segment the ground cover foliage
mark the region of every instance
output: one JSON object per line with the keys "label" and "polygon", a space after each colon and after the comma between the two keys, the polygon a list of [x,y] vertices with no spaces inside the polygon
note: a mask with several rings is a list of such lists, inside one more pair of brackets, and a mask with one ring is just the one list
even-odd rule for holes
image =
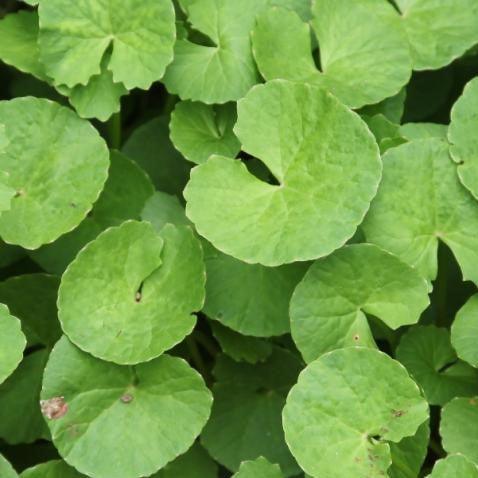
{"label": "ground cover foliage", "polygon": [[0,478],[438,478],[478,478],[478,3],[473,0],[79,0],[1,0],[0,5]]}

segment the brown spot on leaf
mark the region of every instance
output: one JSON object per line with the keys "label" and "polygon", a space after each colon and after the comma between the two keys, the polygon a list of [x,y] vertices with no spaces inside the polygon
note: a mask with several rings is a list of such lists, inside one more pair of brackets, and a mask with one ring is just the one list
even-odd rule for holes
{"label": "brown spot on leaf", "polygon": [[470,399],[469,402],[470,405],[476,405],[477,403],[478,402],[474,399]]}
{"label": "brown spot on leaf", "polygon": [[395,418],[399,418],[403,416],[406,412],[407,411],[401,410],[392,410],[392,413]]}
{"label": "brown spot on leaf", "polygon": [[135,295],[135,300],[138,304],[141,300],[142,296],[141,292],[137,291]]}
{"label": "brown spot on leaf", "polygon": [[127,404],[133,401],[134,398],[133,395],[132,395],[128,393],[124,393],[126,394],[122,395],[120,399],[123,403]]}
{"label": "brown spot on leaf", "polygon": [[68,411],[68,405],[65,401],[63,395],[58,397],[54,397],[50,399],[40,401],[40,405],[41,411],[44,416],[49,419],[58,419],[64,416]]}
{"label": "brown spot on leaf", "polygon": [[357,334],[355,335],[354,335],[353,339],[354,341],[358,341],[360,338],[361,337]]}

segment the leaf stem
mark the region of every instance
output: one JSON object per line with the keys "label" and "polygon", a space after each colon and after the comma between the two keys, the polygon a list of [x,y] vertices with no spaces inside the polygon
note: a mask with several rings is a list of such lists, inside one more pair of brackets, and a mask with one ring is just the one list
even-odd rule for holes
{"label": "leaf stem", "polygon": [[107,133],[109,145],[111,149],[120,149],[122,141],[122,126],[121,113],[120,112],[113,114],[107,123]]}

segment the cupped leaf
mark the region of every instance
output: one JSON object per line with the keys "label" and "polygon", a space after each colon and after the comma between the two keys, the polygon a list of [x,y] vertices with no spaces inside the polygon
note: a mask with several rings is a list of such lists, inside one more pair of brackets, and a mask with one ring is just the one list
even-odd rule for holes
{"label": "cupped leaf", "polygon": [[48,421],[54,443],[62,457],[79,471],[93,478],[125,478],[149,476],[189,449],[200,432],[209,416],[212,398],[200,375],[181,359],[165,355],[155,360],[132,367],[121,366],[99,360],[79,350],[64,337],[57,344],[53,350],[45,371],[42,393],[42,406]]}
{"label": "cupped leaf", "polygon": [[229,328],[224,326],[217,322],[211,322],[211,327],[213,335],[219,343],[224,353],[238,362],[244,361],[252,364],[265,361],[272,353],[273,347],[271,343],[259,338],[243,335],[234,331]]}
{"label": "cupped leaf", "polygon": [[[413,435],[428,416],[428,408],[417,387],[400,364],[378,350],[357,347],[337,350],[324,355],[312,363],[300,374],[298,382],[290,391],[283,413],[283,422],[286,440],[293,454],[305,472],[314,477],[326,477],[382,478],[391,464],[390,442],[398,442],[405,437]],[[377,377],[386,377],[386,380],[377,380]]]}
{"label": "cupped leaf", "polygon": [[74,468],[65,463],[63,460],[52,460],[32,467],[25,470],[20,474],[20,478],[87,478],[86,475],[81,474]]}
{"label": "cupped leaf", "polygon": [[443,459],[437,461],[434,466],[432,473],[427,478],[478,478],[478,467],[464,456],[459,454],[453,454],[455,455],[450,455]]}
{"label": "cupped leaf", "polygon": [[73,4],[66,0],[50,0],[39,5],[40,31],[39,40],[41,61],[45,66],[47,72],[57,85],[65,85],[71,88],[79,84],[86,85],[93,76],[100,73],[102,59],[110,49],[111,55],[106,67],[112,74],[114,83],[123,83],[128,90],[136,87],[148,89],[154,81],[159,80],[173,57],[173,47],[175,39],[175,24],[174,9],[171,0],[121,0],[107,1],[83,0]]}
{"label": "cupped leaf", "polygon": [[146,361],[158,356],[178,343],[191,332],[196,322],[196,317],[193,312],[200,310],[203,304],[205,276],[201,245],[190,228],[166,225],[158,235],[151,225],[145,222],[128,221],[119,226],[108,229],[85,247],[70,265],[62,277],[58,300],[59,318],[65,333],[80,348],[100,358],[122,364],[132,364]]}
{"label": "cupped leaf", "polygon": [[200,164],[204,162],[213,154],[235,157],[241,146],[233,131],[233,127],[236,120],[235,104],[230,104],[211,106],[196,102],[184,101],[177,104],[171,116],[170,131],[171,139],[176,148],[189,160],[195,163]]}
{"label": "cupped leaf", "polygon": [[431,405],[443,405],[456,396],[473,396],[478,394],[478,371],[466,363],[458,359],[457,355],[450,342],[450,334],[447,329],[430,326],[418,326],[412,328],[402,337],[396,352],[396,357],[407,369],[411,375],[421,387],[425,397]]}
{"label": "cupped leaf", "polygon": [[138,163],[149,175],[157,189],[170,194],[181,194],[189,177],[190,165],[173,146],[169,138],[169,128],[168,130],[169,119],[163,116],[151,120],[135,129],[124,145],[122,150],[124,154]]}
{"label": "cupped leaf", "polygon": [[250,34],[256,14],[266,6],[268,0],[243,0],[239,2],[224,0],[189,0],[181,3],[193,28],[207,38],[206,44],[196,43],[193,34],[187,39],[180,39],[176,42],[174,50],[174,59],[167,69],[163,80],[169,92],[179,95],[182,100],[189,99],[206,103],[223,103],[241,98],[260,79],[255,66],[251,50]]}
{"label": "cupped leaf", "polygon": [[376,191],[381,175],[381,165],[375,140],[362,120],[325,91],[313,86],[278,80],[253,88],[238,104],[238,120],[235,130],[244,151],[261,159],[278,181],[278,185],[266,183],[252,175],[241,161],[214,155],[205,163],[194,168],[184,194],[187,201],[186,213],[201,234],[219,250],[248,263],[260,263],[267,266],[275,266],[296,261],[304,261],[328,255],[351,237],[362,220]]}
{"label": "cupped leaf", "polygon": [[7,306],[0,303],[0,384],[17,368],[23,357],[23,352],[26,346],[26,338],[21,329],[20,321],[15,317],[11,315]]}
{"label": "cupped leaf", "polygon": [[[478,142],[476,138],[476,132],[478,128],[478,116],[476,112],[478,108],[478,78],[474,78],[465,87],[463,93],[454,105],[451,111],[451,120],[448,132],[448,138],[451,144],[450,149],[451,156],[458,164],[457,168],[460,179],[466,188],[478,199]],[[478,12],[477,14],[477,27],[478,25]]]}
{"label": "cupped leaf", "polygon": [[261,73],[267,80],[280,78],[320,85],[328,89],[344,103],[355,108],[368,104],[376,103],[396,94],[409,80],[411,73],[411,60],[405,32],[399,16],[392,6],[383,0],[367,0],[358,2],[318,0],[312,3],[313,18],[311,26],[319,41],[321,72],[316,68],[313,54],[309,27],[293,12],[282,9],[269,9],[259,16],[253,32],[253,43],[254,55]]}
{"label": "cupped leaf", "polygon": [[459,397],[452,400],[443,407],[441,414],[440,433],[444,450],[448,453],[460,453],[464,455],[475,463],[478,463],[478,448],[476,445],[478,442],[478,399]]}
{"label": "cupped leaf", "polygon": [[285,443],[281,422],[281,412],[285,402],[285,398],[290,388],[295,382],[302,366],[300,360],[288,351],[275,347],[267,361],[253,365],[236,362],[224,355],[218,357],[214,371],[217,381],[213,387],[214,402],[210,419],[201,436],[201,441],[212,457],[232,471],[236,471],[243,460],[253,460],[260,456],[280,465],[286,476],[294,476],[300,471]]}
{"label": "cupped leaf", "polygon": [[454,0],[450,2],[444,2],[440,0],[396,0],[395,2],[401,12],[403,24],[407,33],[408,40],[411,50],[414,70],[424,70],[437,69],[447,65],[462,55],[478,41],[478,4],[473,0]]}
{"label": "cupped leaf", "polygon": [[472,296],[458,312],[452,325],[451,330],[451,341],[459,357],[475,367],[478,367],[478,352],[476,348],[478,337],[478,293]]}
{"label": "cupped leaf", "polygon": [[233,478],[282,478],[284,477],[279,466],[275,464],[271,464],[268,460],[263,457],[260,457],[253,461],[245,461],[241,463],[239,470],[236,474],[233,475]]}
{"label": "cupped leaf", "polygon": [[70,110],[48,100],[27,97],[0,102],[0,122],[6,126],[7,135],[10,141],[4,153],[0,157],[0,169],[9,173],[9,185],[17,191],[11,203],[11,209],[0,215],[0,236],[8,243],[18,244],[27,249],[35,249],[43,244],[52,242],[60,236],[76,227],[86,215],[102,189],[107,176],[108,162],[108,151],[105,143],[91,125],[80,118]]}
{"label": "cupped leaf", "polygon": [[416,271],[393,255],[371,244],[357,244],[343,247],[329,256],[314,263],[296,289],[292,297],[290,309],[292,335],[294,340],[306,361],[310,362],[326,352],[338,348],[357,345],[376,347],[365,313],[380,318],[389,328],[396,329],[401,326],[416,323],[429,303],[427,283]]}
{"label": "cupped leaf", "polygon": [[49,431],[41,413],[39,400],[44,368],[48,358],[48,350],[41,349],[27,355],[16,369],[0,387],[0,409],[9,411],[2,416],[0,423],[0,437],[9,444],[30,443],[40,439],[49,439]]}
{"label": "cupped leaf", "polygon": [[0,454],[0,476],[3,478],[18,478],[18,474],[16,472],[7,460]]}
{"label": "cupped leaf", "polygon": [[20,319],[23,331],[27,338],[29,346],[43,345],[51,348],[61,336],[61,331],[57,316],[56,301],[59,281],[57,277],[41,273],[34,273],[11,277],[0,283],[0,302],[6,304],[14,315]]}
{"label": "cupped leaf", "polygon": [[399,125],[392,122],[381,113],[372,116],[364,115],[360,116],[367,124],[369,128],[375,137],[378,145],[382,154],[388,149],[399,145],[407,141],[402,137]]}
{"label": "cupped leaf", "polygon": [[439,240],[443,241],[453,252],[460,266],[465,280],[470,279],[478,284],[478,204],[460,182],[457,176],[455,166],[449,156],[447,143],[439,139],[433,138],[413,141],[388,150],[383,157],[383,177],[379,190],[361,227],[368,241],[374,243],[395,254],[418,270],[421,275],[429,280],[434,280],[437,272],[437,249]]}

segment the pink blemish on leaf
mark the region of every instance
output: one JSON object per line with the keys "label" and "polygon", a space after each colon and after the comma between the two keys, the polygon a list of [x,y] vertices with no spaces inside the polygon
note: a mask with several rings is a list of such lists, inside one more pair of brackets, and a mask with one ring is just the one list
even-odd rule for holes
{"label": "pink blemish on leaf", "polygon": [[58,419],[64,416],[68,411],[68,405],[65,401],[63,396],[58,397],[54,397],[50,399],[40,401],[41,412],[46,418],[50,419]]}

